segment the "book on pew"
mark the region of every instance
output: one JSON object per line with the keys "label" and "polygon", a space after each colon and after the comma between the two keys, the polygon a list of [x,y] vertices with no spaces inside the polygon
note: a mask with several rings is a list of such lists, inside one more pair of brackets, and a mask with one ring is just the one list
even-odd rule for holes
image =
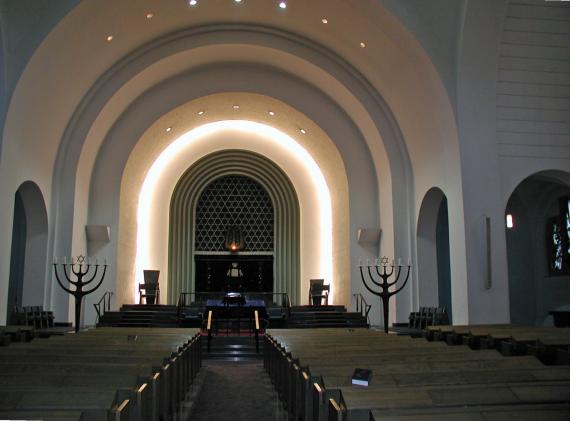
{"label": "book on pew", "polygon": [[366,369],[356,368],[353,374],[352,379],[352,385],[368,386],[372,376],[372,371],[368,369]]}

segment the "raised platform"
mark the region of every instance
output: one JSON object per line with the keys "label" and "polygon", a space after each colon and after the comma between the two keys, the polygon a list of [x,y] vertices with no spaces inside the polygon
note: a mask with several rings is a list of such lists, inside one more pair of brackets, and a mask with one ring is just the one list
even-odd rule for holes
{"label": "raised platform", "polygon": [[[97,325],[102,326],[127,327],[202,327],[204,314],[202,308],[183,307],[179,313],[177,305],[123,305],[119,311],[111,311],[104,314]],[[279,308],[267,308],[267,323],[270,328],[302,328],[353,327],[368,327],[367,319],[357,312],[348,312],[344,306],[336,305],[328,306],[294,306],[288,311],[283,311]],[[272,310],[278,310],[277,318]],[[243,317],[244,321],[248,318]]]}
{"label": "raised platform", "polygon": [[348,312],[344,306],[334,305],[328,306],[294,306],[291,308],[290,317],[288,320],[287,327],[292,328],[316,328],[339,327],[369,327],[366,319],[360,312]]}
{"label": "raised platform", "polygon": [[103,315],[97,325],[98,326],[129,327],[179,327],[178,308],[173,305],[141,305],[134,304],[130,305],[123,305],[119,311],[108,311]]}

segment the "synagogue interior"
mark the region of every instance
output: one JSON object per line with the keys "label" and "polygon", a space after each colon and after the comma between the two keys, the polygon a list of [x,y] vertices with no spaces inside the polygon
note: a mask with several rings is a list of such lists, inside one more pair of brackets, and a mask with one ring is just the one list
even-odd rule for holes
{"label": "synagogue interior", "polygon": [[250,420],[565,420],[570,418],[570,0],[0,0],[0,405],[0,419],[171,421]]}

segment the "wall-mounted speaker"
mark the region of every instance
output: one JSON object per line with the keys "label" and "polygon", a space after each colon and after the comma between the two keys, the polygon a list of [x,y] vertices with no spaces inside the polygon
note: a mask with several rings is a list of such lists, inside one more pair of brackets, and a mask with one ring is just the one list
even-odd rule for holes
{"label": "wall-mounted speaker", "polygon": [[89,242],[106,243],[110,242],[110,226],[106,225],[88,225],[85,227],[87,240]]}

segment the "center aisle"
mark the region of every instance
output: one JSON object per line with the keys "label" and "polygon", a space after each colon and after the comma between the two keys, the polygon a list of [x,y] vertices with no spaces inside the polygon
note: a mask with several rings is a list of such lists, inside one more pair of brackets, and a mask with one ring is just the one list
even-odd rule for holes
{"label": "center aisle", "polygon": [[201,369],[203,378],[203,383],[201,391],[190,418],[194,421],[221,421],[225,420],[238,421],[287,421],[287,412],[283,409],[273,386],[265,370],[261,361],[247,362],[236,362],[205,360]]}

